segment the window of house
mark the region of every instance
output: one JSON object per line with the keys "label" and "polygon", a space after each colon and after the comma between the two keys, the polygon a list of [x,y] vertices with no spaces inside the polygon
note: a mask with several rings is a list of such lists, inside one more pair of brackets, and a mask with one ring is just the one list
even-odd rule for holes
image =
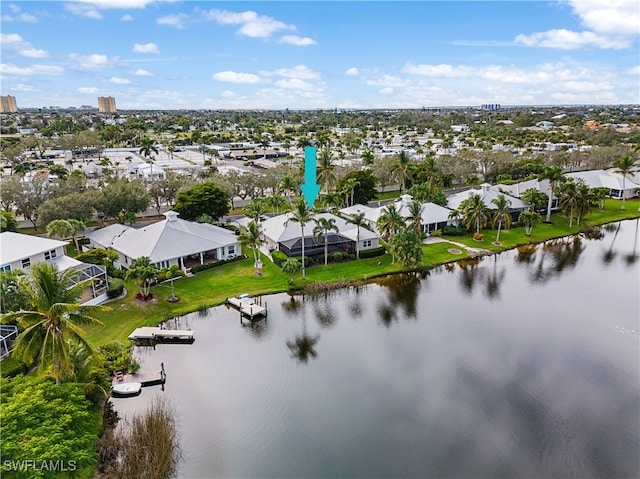
{"label": "window of house", "polygon": [[362,244],[363,244],[363,247],[371,247],[372,243],[372,240],[364,240]]}
{"label": "window of house", "polygon": [[11,270],[11,266],[7,264],[7,265],[0,266],[0,272],[10,272]]}
{"label": "window of house", "polygon": [[21,267],[24,268],[31,266],[31,262],[30,258],[26,258],[21,261]]}
{"label": "window of house", "polygon": [[233,245],[229,246],[228,247],[228,254],[235,254],[235,246]]}
{"label": "window of house", "polygon": [[57,257],[57,254],[55,250],[51,250],[44,253],[45,260],[49,260]]}

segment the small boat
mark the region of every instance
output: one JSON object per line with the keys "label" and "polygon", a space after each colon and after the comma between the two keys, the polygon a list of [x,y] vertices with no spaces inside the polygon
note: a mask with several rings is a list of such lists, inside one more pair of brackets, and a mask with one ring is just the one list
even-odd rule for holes
{"label": "small boat", "polygon": [[139,382],[131,382],[127,383],[123,383],[112,386],[111,391],[112,389],[112,394],[120,396],[131,396],[139,394],[141,392],[142,384]]}

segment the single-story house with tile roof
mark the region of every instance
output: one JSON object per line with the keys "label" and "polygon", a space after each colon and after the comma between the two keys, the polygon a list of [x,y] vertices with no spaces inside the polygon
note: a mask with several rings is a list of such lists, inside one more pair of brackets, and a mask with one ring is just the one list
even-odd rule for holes
{"label": "single-story house with tile roof", "polygon": [[128,269],[134,259],[147,256],[159,269],[177,264],[184,271],[191,267],[214,261],[229,259],[241,254],[241,248],[236,233],[221,227],[204,223],[197,223],[179,219],[177,212],[167,211],[164,215],[167,219],[139,228],[135,228],[122,225],[112,225],[86,234],[90,241],[90,247],[116,250],[119,256],[115,266]]}
{"label": "single-story house with tile roof", "polygon": [[[423,231],[428,234],[432,231],[439,229],[447,225],[451,225],[457,222],[448,217],[452,210],[431,202],[422,204],[422,215],[421,213]],[[347,217],[351,217],[355,214],[364,213],[368,226],[375,231],[377,231],[377,220],[384,211],[387,206],[375,207],[374,208],[362,205],[354,205],[340,210],[340,213]],[[400,214],[407,219],[410,216],[409,207],[413,200],[412,196],[404,194],[398,200],[393,203]]]}
{"label": "single-story house with tile roof", "polygon": [[[498,198],[499,194],[504,194],[496,188],[487,183],[480,185],[480,189],[469,189],[452,195],[447,198],[447,206],[453,210],[458,210],[462,202],[474,195],[480,195],[485,205],[491,210],[498,208],[493,204],[493,200]],[[506,199],[510,201],[511,205],[509,210],[512,220],[517,221],[520,213],[529,210],[530,204],[506,193],[505,194]]]}
{"label": "single-story house with tile roof", "polygon": [[82,304],[98,304],[107,299],[106,294],[108,283],[106,270],[105,266],[84,263],[65,255],[65,248],[70,242],[12,232],[1,232],[0,237],[0,272],[22,270],[43,262],[55,265],[60,272],[72,269],[78,273],[76,282],[93,279],[91,283],[80,300]]}
{"label": "single-story house with tile roof", "polygon": [[[513,185],[497,184],[494,188],[516,198],[520,198],[523,193],[529,189],[533,189],[545,193],[548,197],[551,193],[550,184],[549,180],[545,179],[543,180],[534,179],[511,184]],[[555,193],[552,197],[552,205],[551,209],[554,210],[558,208],[558,199]]]}
{"label": "single-story house with tile roof", "polygon": [[[261,223],[265,245],[270,251],[277,250],[282,252],[289,256],[302,256],[302,242],[301,238],[302,230],[300,223],[289,221],[290,214],[283,214],[266,219]],[[338,229],[338,233],[332,232],[327,235],[328,252],[340,252],[355,253],[356,242],[358,238],[358,228],[344,219],[330,213],[318,213],[315,218],[331,218],[335,220],[335,224]],[[317,224],[313,221],[305,225],[304,232],[304,238],[305,256],[324,255],[324,235],[316,240],[312,232]],[[359,251],[376,248],[379,246],[379,235],[365,227],[359,227]]]}
{"label": "single-story house with tile roof", "polygon": [[609,188],[609,196],[616,199],[629,198],[637,196],[640,185],[636,183],[631,179],[636,177],[627,174],[623,191],[623,181],[622,174],[616,172],[614,168],[610,170],[592,170],[567,173],[564,175],[568,178],[581,179],[589,188],[602,187]]}

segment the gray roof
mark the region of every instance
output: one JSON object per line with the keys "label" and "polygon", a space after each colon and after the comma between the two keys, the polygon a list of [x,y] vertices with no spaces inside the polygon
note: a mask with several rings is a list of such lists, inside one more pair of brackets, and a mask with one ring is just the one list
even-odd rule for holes
{"label": "gray roof", "polygon": [[90,239],[94,243],[105,248],[110,248],[114,240],[124,232],[133,228],[122,224],[116,223],[93,231],[86,234],[86,237]]}
{"label": "gray roof", "polygon": [[[485,205],[490,209],[496,209],[496,206],[491,202],[495,199],[502,193],[490,185],[485,183],[481,187],[480,189],[471,189],[448,196],[447,203],[448,207],[452,209],[458,209],[463,201],[474,195],[480,195]],[[511,203],[510,210],[520,210],[529,208],[529,204],[513,196],[506,194],[504,195]]]}
{"label": "gray roof", "polygon": [[[120,235],[113,237],[110,247],[122,254],[134,259],[145,256],[149,257],[153,263],[198,253],[238,243],[238,238],[233,232],[220,227],[204,223],[196,223],[177,218],[177,212],[165,212],[166,219],[138,229],[130,228],[123,231]],[[111,234],[114,230],[107,233]]]}
{"label": "gray roof", "polygon": [[12,232],[2,232],[0,235],[0,264],[5,265],[42,253],[53,250],[61,246],[66,246],[70,242]]}
{"label": "gray roof", "polygon": [[[449,221],[449,215],[451,210],[445,207],[432,203],[422,203],[422,224],[429,224]],[[356,213],[364,213],[366,219],[374,225],[387,206],[383,206],[374,208],[362,205],[356,205],[339,210],[346,215],[352,215]],[[402,195],[401,198],[393,203],[400,214],[407,219],[410,215],[409,210],[409,206],[413,200],[412,195]]]}
{"label": "gray roof", "polygon": [[[580,179],[584,181],[586,185],[591,188],[598,187],[605,187],[610,189],[622,191],[623,187],[622,186],[623,180],[621,174],[617,173],[613,170],[606,171],[602,170],[590,170],[584,171],[567,173],[565,176],[569,178]],[[632,191],[640,187],[640,186],[632,181],[631,181],[628,174],[625,183],[625,191]]]}
{"label": "gray roof", "polygon": [[499,184],[494,187],[514,197],[520,198],[522,194],[529,189],[534,189],[542,192],[548,195],[550,194],[550,183],[548,179],[541,180],[533,179],[531,180],[523,181],[511,185]]}
{"label": "gray roof", "polygon": [[[289,221],[290,214],[284,214],[269,218],[262,223],[263,235],[274,242],[285,242],[292,239],[300,238],[302,231],[301,225],[293,221]],[[318,213],[315,218],[330,218],[334,219],[340,235],[346,237],[355,241],[357,234],[357,229],[355,225],[349,223],[344,219],[330,213]],[[364,227],[360,227],[360,240],[372,239],[379,238],[378,234]],[[305,226],[304,232],[306,237],[313,237],[313,230],[316,225],[313,221]]]}

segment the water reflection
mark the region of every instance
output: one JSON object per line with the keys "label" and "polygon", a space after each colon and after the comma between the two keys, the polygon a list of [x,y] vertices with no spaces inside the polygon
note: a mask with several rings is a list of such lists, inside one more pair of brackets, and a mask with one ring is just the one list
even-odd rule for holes
{"label": "water reflection", "polygon": [[386,297],[378,302],[378,310],[382,324],[388,327],[400,317],[411,319],[417,319],[417,306],[420,287],[421,283],[421,279],[426,273],[411,272],[403,274],[389,276],[377,279],[375,283],[385,287]]}
{"label": "water reflection", "polygon": [[294,341],[287,341],[286,344],[290,352],[290,357],[295,359],[299,363],[308,363],[309,359],[314,359],[318,357],[318,354],[315,348],[320,338],[320,334],[314,335],[310,335],[307,331],[307,308],[305,307],[302,312],[303,318],[302,325],[303,329],[301,334],[296,334]]}
{"label": "water reflection", "polygon": [[[613,260],[615,258],[616,254],[613,249],[620,230],[621,224],[619,221],[617,225],[613,231],[615,231],[609,247],[604,253],[602,259],[605,264],[610,264]],[[614,225],[606,225],[606,230],[611,232]]]}
{"label": "water reflection", "polygon": [[638,257],[638,232],[639,228],[640,218],[635,220],[635,230],[633,242],[633,248],[631,253],[626,254],[624,258],[627,265],[632,266],[637,261]]}

